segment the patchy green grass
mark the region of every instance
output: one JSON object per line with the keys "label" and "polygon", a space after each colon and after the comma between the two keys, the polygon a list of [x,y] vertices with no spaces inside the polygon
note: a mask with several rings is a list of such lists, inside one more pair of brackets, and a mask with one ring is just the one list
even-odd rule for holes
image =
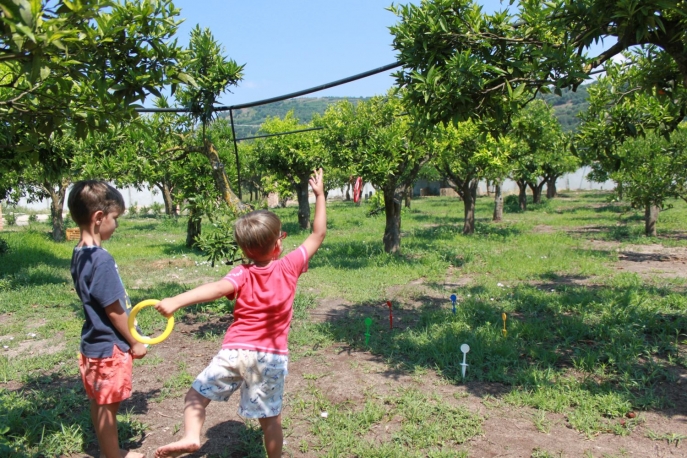
{"label": "patchy green grass", "polygon": [[[414,389],[403,389],[391,396],[384,397],[368,394],[362,406],[344,402],[339,404],[331,403],[322,392],[311,385],[307,395],[297,398],[292,404],[295,417],[312,423],[313,439],[303,441],[297,446],[301,452],[314,451],[318,456],[397,457],[407,456],[412,457],[440,456],[467,457],[467,451],[455,448],[482,433],[483,418],[471,412],[466,407],[448,405],[445,401]],[[369,437],[373,430],[386,431],[388,436],[383,443]]]}
{"label": "patchy green grass", "polygon": [[[316,354],[337,341],[377,355],[393,367],[420,378],[431,369],[450,384],[462,384],[459,345],[469,343],[467,381],[498,382],[508,387],[505,393],[485,402],[534,407],[538,413],[532,421],[542,433],[552,428],[546,413],[564,413],[570,426],[589,437],[604,433],[628,435],[636,422],[620,422],[627,412],[664,409],[672,404],[668,389],[675,380],[675,369],[687,367],[683,345],[687,337],[687,300],[683,293],[684,281],[642,277],[613,269],[618,253],[607,244],[618,242],[620,247],[656,242],[643,237],[643,212],[613,201],[605,193],[574,193],[531,207],[525,212],[506,212],[504,223],[490,223],[491,201],[478,198],[476,235],[462,236],[462,204],[456,198],[425,198],[413,201],[413,208],[403,212],[401,255],[388,255],[382,250],[383,217],[365,217],[366,208],[338,202],[328,206],[328,237],[299,284],[290,339],[293,361]],[[0,256],[0,451],[9,456],[59,455],[82,451],[94,439],[75,361],[83,314],[68,271],[73,243],[51,243],[46,226],[37,224],[29,228],[14,227],[0,235],[10,249]],[[482,420],[465,409],[438,404],[428,392],[411,396],[422,400],[426,413],[404,391],[392,399],[367,398],[364,405],[333,404],[314,389],[294,416],[317,413],[307,440],[295,447],[324,456],[344,455],[376,456],[467,456],[466,440],[479,433]],[[225,275],[230,266],[210,267],[201,253],[185,247],[185,221],[158,219],[123,220],[113,239],[104,245],[114,256],[133,303],[150,298],[162,298]],[[659,216],[659,242],[665,246],[687,246],[682,229],[687,226],[687,207],[680,201]],[[395,290],[397,329],[390,331],[386,320],[375,318],[368,346],[364,340],[364,318],[383,304]],[[183,394],[194,375],[181,366],[160,383],[159,400]],[[351,304],[347,315],[318,322],[309,320],[309,312],[325,299],[339,299]],[[221,300],[186,309],[177,319],[205,320],[232,311],[233,303]],[[294,249],[308,234],[298,229],[295,208],[276,209],[288,234],[286,250]],[[145,427],[131,414],[122,414],[122,442],[136,441]],[[381,445],[359,440],[373,426],[393,422],[389,441]],[[152,309],[139,314],[139,323],[146,333],[158,333],[165,324]],[[245,430],[245,453],[260,441],[259,429]],[[655,434],[652,438],[679,444],[683,437]],[[221,339],[220,333],[211,330],[196,336],[200,339]],[[447,298],[452,292],[460,297],[455,315]],[[159,365],[163,360],[149,357],[136,365]],[[420,280],[426,291],[419,293],[408,283]],[[507,337],[503,335],[501,313],[507,313]],[[554,451],[534,450],[541,456],[559,456]],[[320,420],[318,409],[327,409],[330,417]],[[39,345],[45,351],[28,352],[29,345]],[[306,374],[315,383],[322,374]]]}

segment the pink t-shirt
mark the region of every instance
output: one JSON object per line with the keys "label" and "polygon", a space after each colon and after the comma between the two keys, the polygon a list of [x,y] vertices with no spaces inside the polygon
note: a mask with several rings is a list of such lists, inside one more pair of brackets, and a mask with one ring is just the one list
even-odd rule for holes
{"label": "pink t-shirt", "polygon": [[222,345],[222,349],[245,349],[277,354],[288,354],[287,340],[292,314],[292,306],[299,276],[308,269],[308,260],[307,251],[301,246],[286,256],[264,267],[247,264],[235,267],[224,279],[234,283],[235,292],[227,297],[231,300],[236,299],[233,322],[227,331]]}

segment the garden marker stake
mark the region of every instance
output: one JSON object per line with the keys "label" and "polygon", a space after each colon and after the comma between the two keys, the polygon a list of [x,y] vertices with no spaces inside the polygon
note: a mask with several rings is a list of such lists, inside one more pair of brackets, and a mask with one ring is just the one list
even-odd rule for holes
{"label": "garden marker stake", "polygon": [[370,332],[370,328],[372,323],[372,319],[370,317],[366,317],[364,321],[366,327],[365,338],[365,345],[368,346],[369,344]]}
{"label": "garden marker stake", "polygon": [[457,296],[454,294],[453,293],[450,297],[450,299],[452,303],[453,309],[452,309],[454,316],[456,313],[456,306]]}
{"label": "garden marker stake", "polygon": [[160,336],[153,338],[140,335],[136,328],[136,322],[135,318],[139,311],[146,307],[155,305],[160,301],[151,299],[149,300],[145,300],[136,304],[131,311],[128,318],[128,324],[131,335],[138,341],[145,344],[157,344],[165,340],[172,332],[174,325],[174,319],[172,315],[168,319],[166,328]]}
{"label": "garden marker stake", "polygon": [[393,322],[392,307],[392,303],[391,301],[387,301],[387,305],[389,308],[389,315],[390,325],[390,329],[393,329]]}
{"label": "garden marker stake", "polygon": [[462,344],[460,348],[460,349],[463,354],[463,361],[460,365],[462,366],[461,369],[462,378],[465,379],[466,369],[468,365],[466,362],[466,355],[470,350],[470,348],[468,344]]}
{"label": "garden marker stake", "polygon": [[502,331],[503,337],[507,337],[507,333],[506,324],[507,316],[505,312],[503,314],[502,312],[503,327]]}

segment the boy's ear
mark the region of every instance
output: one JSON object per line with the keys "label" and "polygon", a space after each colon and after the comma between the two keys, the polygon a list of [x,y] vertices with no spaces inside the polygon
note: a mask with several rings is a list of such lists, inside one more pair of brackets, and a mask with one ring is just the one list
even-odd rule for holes
{"label": "boy's ear", "polygon": [[103,219],[105,215],[103,211],[99,210],[98,210],[91,215],[91,222],[96,224],[98,226]]}

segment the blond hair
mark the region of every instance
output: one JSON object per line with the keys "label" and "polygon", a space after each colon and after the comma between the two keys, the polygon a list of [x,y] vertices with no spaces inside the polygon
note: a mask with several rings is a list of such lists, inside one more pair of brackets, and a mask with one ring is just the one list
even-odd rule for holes
{"label": "blond hair", "polygon": [[102,180],[83,180],[75,183],[70,192],[68,200],[68,206],[71,217],[79,226],[89,224],[92,215],[97,211],[101,211],[105,214],[115,211],[122,213],[125,211],[125,202],[120,192],[108,183]]}
{"label": "blond hair", "polygon": [[239,218],[235,223],[234,234],[235,241],[249,259],[254,259],[266,256],[274,249],[274,245],[277,241],[280,235],[281,227],[281,221],[277,215],[267,210],[257,210],[246,214]]}

